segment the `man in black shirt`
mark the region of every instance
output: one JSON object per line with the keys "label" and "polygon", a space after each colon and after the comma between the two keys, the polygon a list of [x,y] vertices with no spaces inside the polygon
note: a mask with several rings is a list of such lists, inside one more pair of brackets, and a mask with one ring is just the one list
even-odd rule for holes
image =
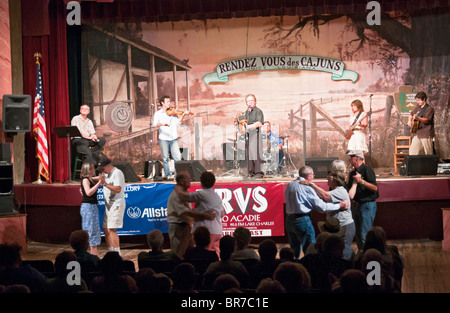
{"label": "man in black shirt", "polygon": [[247,138],[246,143],[246,155],[248,170],[248,174],[250,177],[263,178],[263,173],[261,169],[263,146],[261,132],[261,127],[264,123],[264,116],[262,110],[256,107],[256,98],[253,94],[248,94],[245,98],[246,103],[248,107],[245,113],[245,118],[247,121],[246,133]]}
{"label": "man in black shirt", "polygon": [[357,204],[354,213],[354,218],[356,229],[355,239],[359,250],[362,249],[364,244],[366,235],[372,226],[375,218],[377,209],[376,200],[379,196],[378,188],[376,180],[376,176],[372,168],[371,168],[364,163],[364,155],[362,151],[350,151],[346,154],[350,157],[349,161],[355,170],[349,173],[349,177],[348,186],[350,187],[349,192],[349,196]]}

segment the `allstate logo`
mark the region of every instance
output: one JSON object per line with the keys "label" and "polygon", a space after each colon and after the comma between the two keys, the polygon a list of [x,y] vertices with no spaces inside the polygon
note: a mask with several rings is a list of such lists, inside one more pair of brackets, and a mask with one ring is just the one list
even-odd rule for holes
{"label": "allstate logo", "polygon": [[130,207],[129,209],[128,207],[127,214],[130,218],[135,219],[139,218],[141,214],[141,210],[137,207]]}

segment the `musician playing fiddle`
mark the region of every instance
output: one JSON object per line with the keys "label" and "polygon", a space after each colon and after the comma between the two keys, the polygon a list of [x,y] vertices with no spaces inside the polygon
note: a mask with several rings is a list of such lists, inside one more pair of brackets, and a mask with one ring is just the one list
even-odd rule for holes
{"label": "musician playing fiddle", "polygon": [[[178,136],[178,126],[189,112],[190,111],[185,111],[180,114],[175,109],[171,108],[171,101],[169,96],[163,96],[160,100],[161,108],[155,113],[153,121],[153,126],[158,128],[159,133],[158,135],[158,139],[160,146],[164,171],[166,178],[172,179],[169,164],[169,150],[174,161],[178,163],[181,159],[181,154],[177,140]],[[176,176],[176,169],[173,175]]]}
{"label": "musician playing fiddle", "polygon": [[[434,109],[427,102],[427,95],[423,92],[418,92],[415,97],[417,104],[415,108],[411,112],[409,117],[408,126],[411,127],[416,128],[415,130],[411,129],[411,133],[414,133],[415,135],[412,140],[409,151],[409,155],[419,155],[421,154],[430,155],[434,154],[433,146],[434,128]],[[417,127],[415,127],[414,122],[416,122]]]}
{"label": "musician playing fiddle", "polygon": [[368,125],[368,117],[364,111],[363,103],[358,99],[351,102],[351,112],[350,116],[349,121],[345,130],[346,132],[350,131],[354,132],[348,142],[347,150],[360,150],[368,153],[368,147],[366,141],[366,129]]}

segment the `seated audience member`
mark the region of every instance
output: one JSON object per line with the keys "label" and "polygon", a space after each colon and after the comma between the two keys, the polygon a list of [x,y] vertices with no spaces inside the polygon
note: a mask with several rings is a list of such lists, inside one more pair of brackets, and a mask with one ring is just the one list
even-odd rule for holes
{"label": "seated audience member", "polygon": [[291,248],[287,246],[280,249],[279,255],[280,261],[281,262],[291,261],[294,262],[295,260],[295,253],[292,248]]}
{"label": "seated audience member", "polygon": [[77,258],[77,262],[78,261],[82,263],[87,262],[93,263],[92,264],[91,270],[99,270],[99,262],[100,258],[99,257],[88,252],[89,244],[89,235],[86,231],[82,230],[77,230],[72,232],[69,238],[69,242],[71,246],[74,250],[74,252]]}
{"label": "seated audience member", "polygon": [[249,229],[239,226],[234,230],[233,236],[236,242],[236,246],[231,258],[238,261],[252,259],[257,260],[261,259],[260,258],[257,253],[253,249],[249,247],[251,240],[251,233]]}
{"label": "seated audience member", "polygon": [[184,261],[191,263],[195,268],[197,273],[203,274],[210,263],[220,260],[216,252],[211,250],[207,250],[210,240],[210,234],[208,229],[204,226],[199,226],[194,230],[193,237],[195,246],[188,249],[184,256]]}
{"label": "seated audience member", "polygon": [[146,267],[148,268],[143,268],[138,270],[135,275],[135,279],[138,290],[137,292],[140,293],[148,293],[152,290],[152,286],[151,285],[152,281],[151,277],[156,273],[152,268]]}
{"label": "seated audience member", "polygon": [[315,254],[320,253],[323,251],[322,246],[323,248],[323,243],[330,234],[331,233],[325,232],[321,232],[323,233],[319,233],[316,237],[316,242],[309,245],[305,253],[305,256],[311,254]]}
{"label": "seated audience member", "polygon": [[281,283],[281,284],[285,289],[287,293],[306,293],[310,291],[311,285],[310,276],[308,272],[303,265],[295,262],[283,262],[278,266],[273,275],[273,279]]}
{"label": "seated audience member", "polygon": [[404,264],[404,260],[398,249],[396,245],[388,245],[386,239],[386,234],[383,228],[379,226],[373,226],[369,231],[366,236],[366,240],[363,247],[355,256],[352,261],[354,268],[361,268],[360,261],[361,257],[364,255],[364,251],[372,248],[377,250],[381,253],[383,262],[382,261],[382,266],[384,270],[388,273],[395,279],[396,283],[396,288],[401,291],[401,283],[403,275]]}
{"label": "seated audience member", "polygon": [[[75,277],[71,273],[74,268],[70,266],[67,266],[69,262],[73,261],[77,261],[77,256],[73,252],[69,251],[63,251],[56,256],[54,265],[56,274],[56,277],[51,278],[47,278],[45,285],[45,291],[49,293],[75,293],[89,290],[83,278],[79,278]],[[68,284],[68,279],[73,279],[75,284]],[[74,281],[78,279],[80,281]]]}
{"label": "seated audience member", "polygon": [[262,280],[261,281],[257,287],[255,292],[258,293],[286,293],[286,290],[279,281],[275,280],[271,278],[266,278]]}
{"label": "seated audience member", "polygon": [[44,288],[46,277],[41,273],[29,265],[21,267],[21,261],[22,261],[20,253],[21,247],[16,244],[0,244],[0,285],[8,286],[13,285],[24,285],[28,287],[31,293],[42,292]]}
{"label": "seated audience member", "polygon": [[343,259],[344,241],[338,235],[331,235],[324,241],[322,253],[312,254],[303,257],[299,262],[304,265],[311,277],[311,288],[322,291],[331,291],[329,276],[330,273],[339,278],[343,272],[351,267],[350,261]]}
{"label": "seated audience member", "polygon": [[203,281],[203,289],[210,290],[212,289],[215,279],[221,274],[230,274],[236,277],[240,284],[241,288],[245,288],[249,278],[249,274],[242,263],[238,261],[231,260],[231,255],[234,250],[235,246],[235,241],[233,237],[229,235],[226,235],[221,238],[220,243],[220,260],[210,264],[204,274]]}
{"label": "seated audience member", "polygon": [[264,239],[260,244],[258,248],[260,259],[256,265],[252,267],[250,271],[252,280],[252,287],[256,288],[256,287],[262,279],[272,276],[280,261],[276,259],[277,253],[277,247],[275,242],[271,239]]}
{"label": "seated audience member", "polygon": [[100,261],[101,276],[94,277],[92,281],[90,286],[90,290],[95,293],[133,293],[137,291],[137,287],[136,282],[134,278],[128,275],[123,275],[123,259],[117,251],[108,251],[105,255]]}
{"label": "seated audience member", "polygon": [[[371,284],[367,283],[368,292],[373,293],[398,293],[402,291],[397,288],[394,279],[386,269],[381,265],[381,271],[379,281],[375,281]],[[361,269],[364,273],[366,277],[375,280],[376,278],[372,275],[373,267],[367,264],[373,261],[379,263],[377,264],[383,264],[383,257],[380,251],[376,249],[367,249],[362,257],[361,262]]]}
{"label": "seated audience member", "polygon": [[348,269],[342,274],[340,278],[338,278],[331,274],[331,289],[332,293],[366,293],[368,284],[367,285],[366,276],[361,270],[355,269]]}
{"label": "seated audience member", "polygon": [[215,280],[213,284],[213,291],[216,293],[222,293],[233,292],[233,293],[237,292],[241,292],[240,284],[236,277],[230,274],[220,274]]}
{"label": "seated audience member", "polygon": [[[147,240],[148,244],[151,249],[149,252],[140,252],[138,255],[138,264],[139,268],[149,266],[153,268],[157,272],[169,272],[173,270],[181,261],[177,255],[173,251],[164,252],[163,249],[164,238],[162,232],[157,229],[150,231],[147,235]],[[159,261],[163,261],[168,262],[162,265]],[[157,265],[156,262],[159,262]]]}
{"label": "seated audience member", "polygon": [[198,292],[195,287],[197,280],[197,274],[195,269],[193,265],[189,263],[181,263],[176,267],[172,273],[173,285],[173,291],[177,293],[196,293]]}

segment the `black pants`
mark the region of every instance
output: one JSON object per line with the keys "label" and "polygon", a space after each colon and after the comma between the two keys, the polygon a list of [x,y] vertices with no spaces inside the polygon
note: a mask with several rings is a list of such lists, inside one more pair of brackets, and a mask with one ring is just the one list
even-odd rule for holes
{"label": "black pants", "polygon": [[251,176],[259,175],[263,175],[261,168],[263,151],[262,146],[262,139],[261,135],[259,131],[254,131],[246,134],[246,156],[248,171],[248,175]]}
{"label": "black pants", "polygon": [[72,139],[72,144],[75,149],[77,153],[81,154],[85,156],[84,163],[92,163],[97,164],[99,160],[99,155],[102,150],[104,145],[105,145],[106,141],[103,137],[99,137],[97,142],[88,139],[82,138],[76,138]]}

